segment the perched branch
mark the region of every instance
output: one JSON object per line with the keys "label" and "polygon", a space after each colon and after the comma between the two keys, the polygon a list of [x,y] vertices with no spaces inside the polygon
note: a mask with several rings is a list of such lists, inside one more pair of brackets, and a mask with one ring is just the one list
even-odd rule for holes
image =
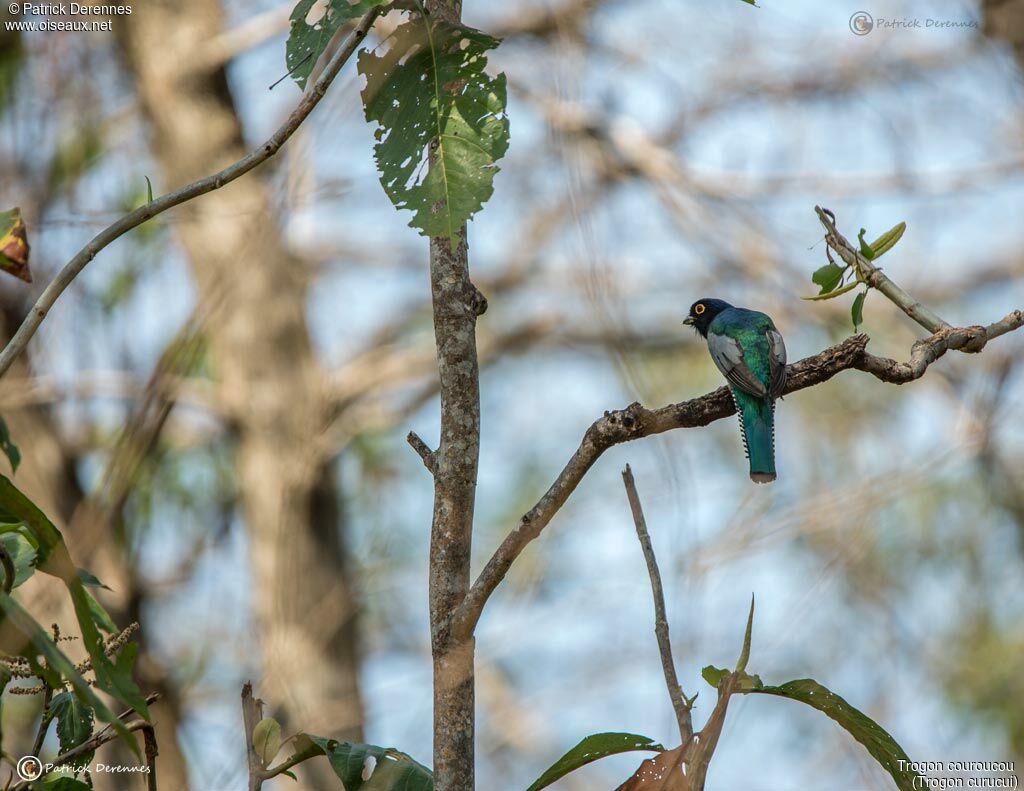
{"label": "perched branch", "polygon": [[145,752],[148,770],[147,777],[147,791],[157,791],[156,758],[158,754],[158,747],[154,728],[151,726],[143,729]]}
{"label": "perched branch", "polygon": [[628,463],[622,474],[637,534],[646,562],[651,583],[655,612],[655,629],[663,670],[671,701],[676,717],[682,744],[686,745],[693,735],[690,701],[686,697],[679,683],[673,659],[660,572],[646,524],[631,468]]}
{"label": "perched branch", "polygon": [[[486,601],[527,545],[540,534],[604,451],[615,445],[675,429],[703,426],[733,414],[735,410],[729,388],[722,387],[699,398],[651,410],[636,402],[624,409],[606,413],[589,427],[577,449],[549,489],[506,537],[486,565],[454,615],[453,631],[461,635],[472,635]],[[979,352],[988,341],[1024,326],[1024,310],[1015,310],[999,321],[985,327],[945,328],[913,345],[909,362],[900,362],[865,352],[869,338],[863,334],[852,336],[841,343],[787,367],[786,395],[822,383],[842,371],[850,369],[862,370],[885,382],[903,384],[920,378],[929,366],[951,349],[966,352]]]}
{"label": "perched branch", "polygon": [[182,203],[220,188],[243,175],[273,156],[304,121],[319,102],[343,66],[366,35],[380,13],[380,7],[375,7],[362,17],[346,45],[340,49],[311,89],[307,92],[286,121],[267,141],[233,164],[218,172],[165,195],[130,212],[99,233],[67,263],[45,289],[14,335],[0,354],[0,377],[6,372],[18,355],[22,353],[49,311],[64,291],[99,252],[125,233],[169,209]]}
{"label": "perched branch", "polygon": [[815,210],[826,231],[826,243],[839,254],[844,261],[852,267],[858,278],[879,291],[895,304],[913,320],[932,333],[950,329],[951,325],[926,306],[915,300],[868,260],[836,229],[834,214],[816,205]]}

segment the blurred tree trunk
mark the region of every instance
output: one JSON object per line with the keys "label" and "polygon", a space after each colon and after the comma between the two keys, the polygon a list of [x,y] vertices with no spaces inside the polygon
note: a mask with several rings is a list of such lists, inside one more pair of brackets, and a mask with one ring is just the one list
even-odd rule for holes
{"label": "blurred tree trunk", "polygon": [[[306,322],[307,283],[301,263],[289,255],[280,236],[267,190],[258,177],[248,176],[196,201],[174,216],[174,229],[190,259],[201,300],[214,306],[207,331],[220,393],[238,437],[237,459],[240,496],[250,543],[254,602],[262,648],[264,682],[260,689],[287,732],[302,728],[340,738],[361,738],[362,708],[358,685],[356,608],[347,576],[336,486],[330,462],[315,451],[328,412],[324,376],[316,361]],[[223,29],[220,0],[150,0],[144,14],[136,13],[118,23],[121,45],[135,77],[141,102],[151,125],[153,150],[162,168],[164,186],[170,190],[217,170],[244,155],[242,130],[223,69],[196,70],[202,46]],[[335,787],[337,782],[307,777],[303,787]]]}
{"label": "blurred tree trunk", "polygon": [[1004,40],[1013,46],[1018,63],[1024,68],[1024,0],[983,0],[981,7],[984,17],[984,30],[989,35]]}

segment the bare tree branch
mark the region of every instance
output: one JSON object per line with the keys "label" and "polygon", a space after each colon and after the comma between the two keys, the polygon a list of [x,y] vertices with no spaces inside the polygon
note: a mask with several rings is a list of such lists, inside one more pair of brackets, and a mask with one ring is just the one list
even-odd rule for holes
{"label": "bare tree branch", "polygon": [[[589,427],[577,449],[546,493],[506,537],[481,572],[454,617],[453,629],[457,634],[471,635],[487,599],[528,544],[540,534],[604,451],[615,445],[674,429],[698,427],[734,414],[735,410],[728,387],[722,387],[699,398],[651,410],[636,402],[624,409],[608,412]],[[902,362],[869,354],[865,349],[869,339],[863,334],[852,336],[841,343],[787,367],[785,395],[819,384],[848,369],[862,370],[885,382],[903,384],[919,379],[930,365],[950,350],[977,352],[989,341],[1024,325],[1024,311],[1019,309],[987,327],[945,328],[913,344],[910,361]]]}
{"label": "bare tree branch", "polygon": [[631,468],[627,463],[622,475],[637,534],[645,559],[651,583],[655,612],[655,632],[658,643],[664,676],[677,721],[682,745],[686,745],[693,736],[693,730],[690,704],[679,683],[673,658],[660,572],[647,528]]}
{"label": "bare tree branch", "polygon": [[233,164],[214,174],[194,182],[144,205],[124,216],[99,233],[66,264],[44,290],[23,322],[0,355],[0,377],[8,370],[16,357],[23,351],[50,310],[64,291],[99,252],[125,233],[169,209],[191,199],[218,189],[243,175],[273,156],[309,115],[380,14],[380,7],[368,11],[354,30],[346,46],[339,50],[311,90],[307,92],[286,121],[267,141]]}

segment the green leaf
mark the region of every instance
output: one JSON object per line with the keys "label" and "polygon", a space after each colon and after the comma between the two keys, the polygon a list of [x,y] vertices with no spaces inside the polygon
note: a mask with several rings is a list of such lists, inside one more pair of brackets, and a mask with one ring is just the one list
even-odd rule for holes
{"label": "green leaf", "polygon": [[503,74],[491,79],[484,71],[487,51],[497,46],[499,40],[474,29],[452,25],[428,15],[402,25],[374,52],[364,51],[359,54],[359,71],[368,81],[362,93],[366,120],[377,123],[375,157],[385,191],[396,207],[415,212],[410,224],[427,236],[448,238],[455,249],[463,226],[492,195],[496,163],[508,150],[509,124],[506,114],[506,80]]}
{"label": "green leaf", "polygon": [[731,673],[727,668],[719,668],[709,664],[702,669],[702,676],[707,683],[714,688],[718,689],[722,679]]}
{"label": "green leaf", "polygon": [[362,16],[372,8],[385,4],[388,0],[312,0],[300,0],[291,14],[291,26],[286,48],[286,62],[289,73],[300,87],[304,89],[311,72],[336,33],[345,23]]}
{"label": "green leaf", "polygon": [[851,308],[851,315],[855,333],[858,328],[863,322],[863,307],[866,297],[866,291],[865,291],[858,294],[855,298]]}
{"label": "green leaf", "polygon": [[6,421],[0,416],[0,450],[7,456],[12,468],[12,473],[15,473],[21,460],[21,455],[19,450],[12,440],[10,434]]}
{"label": "green leaf", "polygon": [[32,282],[31,276],[28,264],[30,249],[27,239],[26,227],[21,217],[20,208],[16,207],[8,211],[0,211],[0,270],[5,271],[26,282]]}
{"label": "green leaf", "polygon": [[839,284],[843,275],[844,269],[831,262],[816,270],[812,275],[812,282],[822,287],[819,294],[825,294],[835,289]]}
{"label": "green leaf", "polygon": [[15,572],[12,588],[18,587],[31,577],[35,571],[36,549],[28,539],[19,531],[3,532],[0,536],[0,541],[12,562]]}
{"label": "green leaf", "polygon": [[861,227],[858,237],[860,247],[860,251],[863,256],[869,260],[871,260],[875,257],[875,253],[871,246],[865,241],[864,236],[867,230]]}
{"label": "green leaf", "polygon": [[801,299],[809,301],[818,301],[832,299],[842,295],[856,288],[861,282],[856,280],[839,289],[823,294],[801,297]]}
{"label": "green leaf", "polygon": [[810,678],[787,682],[778,686],[767,686],[749,691],[756,693],[773,695],[798,701],[817,709],[836,722],[865,747],[874,759],[891,775],[900,791],[910,791],[927,787],[922,776],[912,770],[910,760],[896,741],[872,719],[855,708],[842,698]]}
{"label": "green leaf", "polygon": [[647,737],[634,734],[609,732],[594,734],[586,737],[578,744],[566,753],[530,786],[526,791],[540,791],[571,772],[589,763],[611,755],[634,751],[646,751],[659,752],[665,748]]}
{"label": "green leaf", "polygon": [[906,222],[900,222],[873,242],[870,247],[873,252],[872,259],[877,259],[890,249],[900,240],[906,229]]}
{"label": "green leaf", "polygon": [[152,184],[148,176],[144,176],[147,186],[147,202],[152,203],[154,199],[153,194]]}
{"label": "green leaf", "polygon": [[274,718],[263,718],[255,727],[253,731],[253,746],[264,767],[268,766],[281,748],[281,726]]}
{"label": "green leaf", "polygon": [[[57,731],[61,754],[84,743],[92,736],[94,723],[94,712],[76,696],[65,690],[54,697],[50,705],[50,710],[57,721]],[[88,763],[87,759],[77,763]]]}
{"label": "green leaf", "polygon": [[345,742],[300,733],[295,749],[300,750],[306,741],[312,742],[329,760],[334,772],[341,780],[345,791],[433,791],[433,780],[431,771],[405,754],[393,749],[364,744]]}
{"label": "green leaf", "polygon": [[755,602],[754,596],[752,593],[751,603],[749,611],[741,653],[736,666],[736,674],[744,674],[749,660],[750,651],[752,636],[752,630]]}
{"label": "green leaf", "polygon": [[112,590],[100,581],[97,577],[87,570],[79,568],[77,571],[79,578],[82,584],[87,587],[98,588],[102,588],[106,590]]}

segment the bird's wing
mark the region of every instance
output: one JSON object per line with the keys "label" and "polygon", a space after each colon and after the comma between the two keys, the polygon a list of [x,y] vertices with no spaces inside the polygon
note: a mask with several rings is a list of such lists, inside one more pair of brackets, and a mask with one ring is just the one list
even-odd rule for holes
{"label": "bird's wing", "polygon": [[731,384],[743,391],[757,397],[764,397],[767,393],[766,387],[754,374],[744,360],[742,348],[737,340],[723,334],[708,332],[707,339],[710,352],[713,360],[719,369]]}
{"label": "bird's wing", "polygon": [[787,356],[783,337],[776,329],[772,328],[766,331],[769,344],[770,382],[770,391],[773,396],[780,396],[786,383],[786,368]]}

